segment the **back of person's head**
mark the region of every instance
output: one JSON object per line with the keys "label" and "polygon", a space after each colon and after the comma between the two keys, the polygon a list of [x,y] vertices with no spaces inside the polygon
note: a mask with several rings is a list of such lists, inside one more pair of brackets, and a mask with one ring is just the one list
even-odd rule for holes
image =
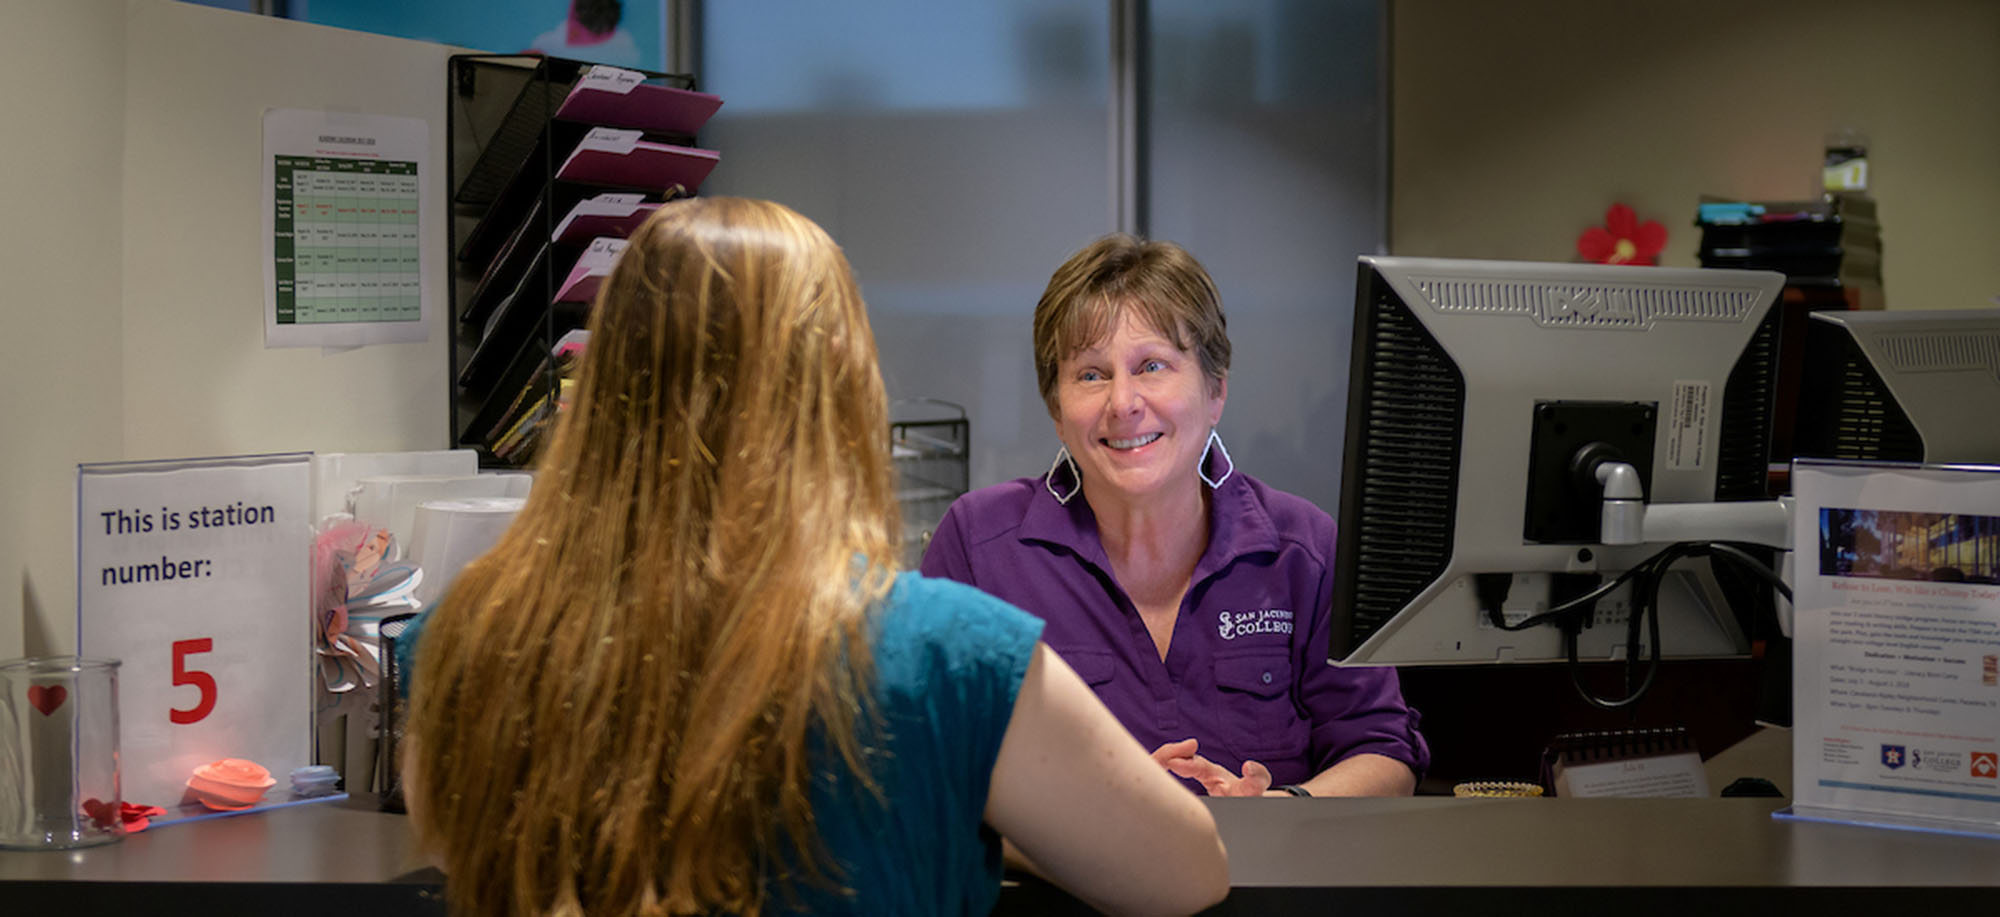
{"label": "back of person's head", "polygon": [[1232,351],[1218,289],[1209,274],[1191,254],[1175,243],[1113,233],[1102,237],[1072,255],[1053,274],[1035,310],[1033,340],[1039,390],[1052,415],[1056,412],[1057,374],[1064,359],[1109,337],[1118,319],[1128,308],[1147,327],[1172,342],[1179,349],[1195,353],[1213,394],[1228,374]]}
{"label": "back of person's head", "polygon": [[413,676],[411,795],[420,837],[444,860],[453,907],[469,913],[755,912],[786,879],[838,881],[821,867],[809,800],[815,750],[830,750],[870,787],[856,736],[871,665],[863,628],[869,607],[886,593],[897,553],[885,396],[864,306],[844,256],[818,225],[770,202],[705,198],[667,204],[635,233],[596,301],[577,389],[552,441],[526,508],[497,546],[462,572],[426,627]]}

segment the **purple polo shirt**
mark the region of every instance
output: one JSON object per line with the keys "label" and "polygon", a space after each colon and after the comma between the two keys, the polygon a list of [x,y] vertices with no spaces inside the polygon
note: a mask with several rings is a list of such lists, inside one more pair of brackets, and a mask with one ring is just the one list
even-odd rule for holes
{"label": "purple polo shirt", "polygon": [[1333,667],[1327,664],[1335,522],[1315,505],[1236,472],[1212,493],[1210,542],[1193,573],[1164,662],[1128,595],[1116,582],[1086,500],[1058,503],[1038,478],[1022,478],[969,493],[954,502],[937,528],[922,560],[921,573],[967,583],[1045,619],[1044,640],[1089,683],[1100,699],[1149,751],[1168,742],[1197,737],[1201,755],[1238,773],[1247,758],[1265,764],[1277,785],[1302,782],[1347,757],[1370,752],[1403,761],[1421,778],[1430,754],[1392,668]]}

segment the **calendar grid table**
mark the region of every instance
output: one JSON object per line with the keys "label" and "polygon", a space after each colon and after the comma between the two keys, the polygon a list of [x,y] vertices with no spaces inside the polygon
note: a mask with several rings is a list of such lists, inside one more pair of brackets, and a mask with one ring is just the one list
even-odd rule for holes
{"label": "calendar grid table", "polygon": [[421,320],[418,163],[303,156],[275,156],[274,256],[276,271],[276,323],[281,324],[319,324],[365,322],[413,322]]}

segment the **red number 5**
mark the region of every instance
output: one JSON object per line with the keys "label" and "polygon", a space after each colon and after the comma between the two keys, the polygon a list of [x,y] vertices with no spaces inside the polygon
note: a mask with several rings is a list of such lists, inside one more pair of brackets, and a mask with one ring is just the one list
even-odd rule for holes
{"label": "red number 5", "polygon": [[212,712],[217,698],[217,686],[213,676],[203,671],[185,668],[186,656],[212,651],[212,637],[177,641],[172,644],[172,685],[193,685],[199,690],[199,699],[191,709],[170,709],[169,718],[172,723],[185,725],[199,722]]}

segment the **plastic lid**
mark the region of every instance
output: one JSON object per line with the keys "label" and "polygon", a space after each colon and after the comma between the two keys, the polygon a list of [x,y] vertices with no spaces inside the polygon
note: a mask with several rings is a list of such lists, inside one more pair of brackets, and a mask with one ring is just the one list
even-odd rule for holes
{"label": "plastic lid", "polygon": [[312,765],[295,769],[291,772],[290,779],[294,785],[320,784],[337,782],[339,778],[337,771],[330,765]]}

